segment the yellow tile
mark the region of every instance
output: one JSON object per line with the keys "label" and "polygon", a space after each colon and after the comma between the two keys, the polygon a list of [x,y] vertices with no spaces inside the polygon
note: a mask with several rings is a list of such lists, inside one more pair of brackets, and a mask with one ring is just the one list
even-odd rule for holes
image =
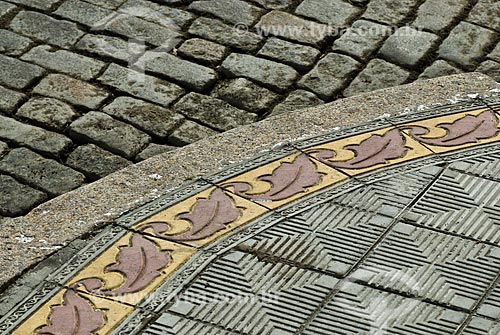
{"label": "yellow tile", "polygon": [[[425,128],[429,131],[427,134],[419,136],[425,139],[439,139],[448,135],[449,133],[447,129],[443,128],[456,122],[463,122],[465,117],[477,117],[484,114],[481,113],[489,113],[491,116],[491,110],[487,108],[472,111],[450,115],[414,122],[399,126],[402,129],[408,134],[411,134],[410,127],[421,127]],[[442,146],[425,143],[426,146],[436,153],[443,153],[479,145],[495,142],[500,140],[500,131],[496,135],[489,138],[479,139],[473,143],[451,146]],[[500,116],[493,114],[496,119],[496,129],[500,130],[500,124],[499,123]],[[476,130],[477,135],[484,135],[484,131],[480,129]],[[464,133],[465,136],[468,133]]]}
{"label": "yellow tile", "polygon": [[[257,168],[218,184],[222,187],[271,209],[279,207],[304,196],[347,179],[349,178],[340,172],[333,169],[310,158],[306,155],[301,153],[297,153],[287,157]],[[239,192],[237,188],[241,188]]]}
{"label": "yellow tile", "polygon": [[[156,235],[152,228],[146,228],[153,223],[158,223],[165,224],[169,227],[167,231],[160,233],[166,238],[177,238],[177,241],[196,247],[200,247],[209,244],[223,235],[228,233],[236,228],[245,224],[269,211],[263,207],[234,195],[229,192],[224,192],[220,188],[212,187],[173,206],[158,213],[134,226],[133,229],[142,230],[149,234]],[[183,239],[182,236],[191,231],[193,228],[200,232],[193,237]],[[198,214],[198,220],[193,219],[198,223],[197,228],[190,220],[185,219],[193,213]],[[222,195],[223,199],[214,197]],[[226,208],[222,203],[226,203]]]}
{"label": "yellow tile", "polygon": [[[133,311],[133,307],[109,300],[92,296],[82,293],[78,293],[74,295],[96,313],[101,313],[98,319],[102,318],[103,325],[99,321],[94,327],[99,329],[91,334],[103,335],[107,334],[127,317]],[[59,292],[18,327],[12,334],[15,335],[33,335],[38,334],[36,331],[42,327],[51,325],[55,320],[53,319],[55,307],[61,308],[64,304],[64,295],[69,291],[65,289]],[[71,321],[71,317],[64,317],[65,325]],[[87,318],[80,321],[80,324],[90,321]],[[74,294],[74,291],[70,291],[69,294]]]}
{"label": "yellow tile", "polygon": [[[357,175],[371,171],[433,154],[430,150],[394,127],[392,127],[363,134],[357,135],[306,149],[306,152],[323,162],[337,168],[342,171],[352,176]],[[331,154],[328,156],[320,157],[322,152]],[[358,157],[361,157],[358,162],[353,160]],[[389,142],[389,137],[394,140]],[[356,149],[357,153],[351,149]],[[362,157],[365,152],[366,157]],[[347,168],[353,166],[357,168]],[[370,151],[373,147],[373,153]]]}
{"label": "yellow tile", "polygon": [[[137,305],[152,292],[195,253],[196,249],[179,244],[147,236],[137,233],[128,233],[104,252],[67,283],[67,287],[76,287],[79,291],[88,292],[94,295],[104,295],[113,300],[133,305]],[[87,279],[98,279],[102,283],[93,285],[99,287],[92,289],[93,284],[82,285],[82,281]],[[93,283],[87,280],[86,283]]]}

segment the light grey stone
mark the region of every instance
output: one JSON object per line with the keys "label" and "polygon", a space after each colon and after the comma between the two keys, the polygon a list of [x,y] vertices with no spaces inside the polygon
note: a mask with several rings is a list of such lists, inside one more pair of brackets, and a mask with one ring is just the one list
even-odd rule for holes
{"label": "light grey stone", "polygon": [[295,11],[296,14],[312,18],[324,23],[332,25],[332,26],[341,28],[348,25],[361,13],[362,9],[341,0],[303,0]]}
{"label": "light grey stone", "polygon": [[258,56],[263,56],[294,67],[298,70],[301,71],[309,70],[321,53],[320,51],[312,47],[302,45],[293,43],[281,39],[270,37],[258,53]]}
{"label": "light grey stone", "polygon": [[145,160],[160,154],[176,149],[177,148],[172,146],[166,145],[162,145],[154,143],[150,143],[143,151],[136,156],[136,160],[137,162]]}
{"label": "light grey stone", "polygon": [[498,62],[500,62],[500,42],[495,48],[488,56],[490,58]]}
{"label": "light grey stone", "polygon": [[420,4],[421,0],[371,0],[368,5],[363,17],[369,19],[388,24],[398,24],[405,20]]}
{"label": "light grey stone", "polygon": [[303,90],[297,90],[290,93],[284,101],[276,106],[272,111],[271,115],[276,115],[302,109],[316,106],[320,105],[325,102],[319,98],[313,93]]}
{"label": "light grey stone", "polygon": [[4,29],[0,29],[0,52],[6,55],[17,56],[22,54],[32,45],[32,41],[28,38],[20,35],[16,33]]}
{"label": "light grey stone", "polygon": [[25,88],[29,85],[35,80],[40,77],[45,73],[44,69],[38,66],[25,62],[18,60],[18,59],[2,55],[0,55],[0,84],[14,88],[21,89]]}
{"label": "light grey stone", "polygon": [[462,73],[463,71],[453,66],[447,62],[443,60],[436,60],[431,66],[427,67],[424,71],[419,77],[419,79],[429,79],[438,77],[445,76]]}
{"label": "light grey stone", "polygon": [[46,128],[55,130],[60,132],[64,130],[69,123],[78,117],[78,113],[75,112],[71,106],[59,100],[52,98],[34,97],[20,107],[16,113],[16,115],[22,118],[27,119],[36,124],[38,124]]}
{"label": "light grey stone", "polygon": [[173,132],[169,138],[169,142],[177,146],[182,146],[190,144],[196,142],[200,140],[217,134],[217,132],[207,127],[205,127],[194,122],[186,120],[182,125]]}
{"label": "light grey stone", "polygon": [[474,7],[469,14],[467,20],[474,23],[493,29],[500,32],[500,2],[496,0],[480,0]]}
{"label": "light grey stone", "polygon": [[[185,28],[195,17],[195,15],[187,11],[176,8],[169,7],[163,4],[154,2],[147,0],[128,0],[120,7],[120,11],[128,12],[133,15],[140,17],[148,21],[167,27],[178,29]],[[167,1],[162,0],[164,4]],[[166,3],[172,3],[171,1]]]}
{"label": "light grey stone", "polygon": [[76,0],[67,0],[61,4],[55,12],[55,14],[67,19],[80,23],[87,26],[91,27],[98,22],[113,14],[113,11],[84,1]]}
{"label": "light grey stone", "polygon": [[146,51],[146,47],[132,41],[126,41],[120,38],[103,35],[95,35],[87,34],[80,39],[76,45],[77,49],[94,54],[119,60],[129,63],[131,63]]}
{"label": "light grey stone", "polygon": [[489,60],[485,60],[487,61],[482,62],[476,70],[476,72],[480,72],[485,74],[492,78],[498,82],[500,82],[500,63],[493,61]]}
{"label": "light grey stone", "polygon": [[0,20],[1,20],[5,17],[6,17],[16,9],[16,6],[12,4],[8,3],[4,1],[0,1]]}
{"label": "light grey stone", "polygon": [[460,17],[469,4],[469,0],[426,0],[418,9],[417,17],[412,24],[412,26],[422,29],[426,29],[438,34],[451,27],[454,22]]}
{"label": "light grey stone", "polygon": [[235,24],[240,23],[249,26],[255,23],[264,12],[264,10],[249,4],[241,0],[203,0],[192,2],[188,7],[189,9],[202,14],[211,14],[225,21]]}
{"label": "light grey stone", "polygon": [[4,87],[0,86],[0,110],[5,112],[7,113],[11,113],[14,109],[25,97],[25,95],[21,93],[8,89]]}
{"label": "light grey stone", "polygon": [[262,6],[267,9],[287,9],[293,5],[296,1],[294,0],[250,0]]}
{"label": "light grey stone", "polygon": [[230,49],[222,45],[209,41],[202,39],[197,38],[193,38],[185,41],[180,47],[177,51],[178,55],[183,56],[181,57],[192,59],[209,66],[215,66],[219,64],[224,59]]}
{"label": "light grey stone", "polygon": [[43,10],[49,10],[60,0],[8,0],[14,3]]}
{"label": "light grey stone", "polygon": [[26,185],[21,184],[14,179],[12,177],[0,174],[0,215],[13,217],[25,214],[32,208],[44,201],[47,197],[45,193],[34,189]]}

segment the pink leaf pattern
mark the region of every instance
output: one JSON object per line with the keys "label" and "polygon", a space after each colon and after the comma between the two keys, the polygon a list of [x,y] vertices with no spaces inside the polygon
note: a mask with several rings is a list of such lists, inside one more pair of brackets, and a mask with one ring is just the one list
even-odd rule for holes
{"label": "pink leaf pattern", "polygon": [[398,129],[393,129],[382,135],[373,135],[369,138],[363,141],[358,145],[347,145],[344,149],[353,151],[355,155],[353,159],[346,161],[331,161],[330,159],[337,157],[335,151],[327,149],[316,149],[308,152],[314,155],[322,162],[332,167],[350,169],[359,169],[368,168],[380,164],[384,164],[390,160],[404,157],[409,149],[405,145],[405,139]]}
{"label": "pink leaf pattern", "polygon": [[252,187],[248,183],[242,182],[237,182],[225,184],[224,187],[232,187],[235,193],[245,198],[258,201],[279,201],[293,196],[304,191],[309,187],[313,186],[320,182],[323,174],[316,171],[316,166],[309,158],[306,154],[301,154],[292,163],[284,162],[270,175],[259,176],[258,180],[269,182],[271,186],[270,190],[262,194],[250,194]]}
{"label": "pink leaf pattern", "polygon": [[498,119],[493,111],[486,111],[476,116],[468,115],[452,123],[438,125],[438,127],[444,129],[448,132],[444,137],[438,138],[429,138],[423,137],[429,133],[429,129],[419,126],[415,126],[409,127],[411,136],[420,142],[431,145],[447,147],[463,145],[465,144],[478,142],[478,140],[491,138],[497,135],[500,130],[497,128],[498,124]]}
{"label": "pink leaf pattern", "polygon": [[40,328],[36,332],[37,334],[50,335],[92,335],[103,326],[105,321],[103,312],[99,310],[95,310],[93,304],[88,300],[83,298],[74,291],[69,289],[64,295],[63,299],[64,301],[63,305],[52,307],[49,324]]}

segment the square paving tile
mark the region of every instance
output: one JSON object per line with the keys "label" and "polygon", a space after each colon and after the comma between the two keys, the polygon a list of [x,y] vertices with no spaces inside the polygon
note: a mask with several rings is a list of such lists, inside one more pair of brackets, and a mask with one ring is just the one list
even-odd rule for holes
{"label": "square paving tile", "polygon": [[500,281],[488,295],[485,301],[482,303],[477,312],[480,315],[488,317],[500,321]]}
{"label": "square paving tile", "polygon": [[469,324],[465,329],[462,334],[465,335],[496,335],[500,334],[500,322],[497,322],[479,317],[474,317]]}

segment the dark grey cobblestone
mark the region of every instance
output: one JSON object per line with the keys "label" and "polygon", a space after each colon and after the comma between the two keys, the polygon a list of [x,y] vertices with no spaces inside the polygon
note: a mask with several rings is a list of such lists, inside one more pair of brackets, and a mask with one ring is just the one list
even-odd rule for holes
{"label": "dark grey cobblestone", "polygon": [[67,19],[83,24],[87,26],[91,26],[111,15],[112,15],[113,11],[84,1],[76,0],[67,0],[53,13]]}
{"label": "dark grey cobblestone", "polygon": [[399,24],[407,18],[410,14],[419,4],[421,0],[371,0],[368,5],[363,17],[369,19],[383,23],[390,24]]}
{"label": "dark grey cobblestone", "polygon": [[[181,28],[185,28],[195,17],[195,15],[187,11],[176,8],[166,7],[168,6],[162,6],[157,3],[146,0],[128,0],[119,8],[124,11],[130,11],[135,15],[149,21],[168,27],[170,27],[169,19],[176,25]],[[162,0],[163,3],[169,3],[169,0]]]}
{"label": "dark grey cobblestone", "polygon": [[198,141],[204,138],[218,134],[217,132],[209,128],[188,120],[183,123],[173,132],[169,138],[169,140],[172,144],[180,146],[190,144]]}
{"label": "dark grey cobblestone", "polygon": [[25,95],[16,91],[0,86],[0,111],[8,112],[8,113],[12,112],[16,105],[25,98]]}
{"label": "dark grey cobblestone", "polygon": [[62,132],[71,122],[80,115],[68,104],[54,98],[34,97],[20,107],[17,112],[16,115],[23,119],[27,119],[34,123],[51,130]]}
{"label": "dark grey cobblestone", "polygon": [[325,102],[319,98],[313,93],[303,90],[297,90],[290,93],[286,99],[275,107],[272,112],[272,115],[276,115],[297,110],[320,105]]}
{"label": "dark grey cobblestone", "polygon": [[488,56],[490,58],[499,62],[500,62],[500,42],[495,48]]}
{"label": "dark grey cobblestone", "polygon": [[82,37],[76,45],[76,48],[80,50],[98,55],[115,59],[120,61],[124,61],[131,64],[136,58],[144,53],[144,48],[139,44],[131,42],[115,37],[100,35],[87,34]]}
{"label": "dark grey cobblestone", "polygon": [[142,161],[157,155],[176,149],[176,147],[167,145],[162,145],[154,143],[150,143],[147,147],[136,156],[136,162]]}
{"label": "dark grey cobblestone", "polygon": [[470,2],[469,0],[426,0],[419,8],[416,19],[412,24],[415,27],[429,30],[435,33],[440,33],[452,26],[453,22],[458,19],[461,14],[467,7]]}
{"label": "dark grey cobblestone", "polygon": [[8,152],[9,148],[7,144],[3,142],[0,141],[0,158],[2,157]]}
{"label": "dark grey cobblestone", "polygon": [[493,29],[500,32],[500,3],[496,0],[479,0],[468,16],[467,20],[473,23],[479,24],[479,25]]}
{"label": "dark grey cobblestone", "polygon": [[28,38],[22,36],[16,33],[4,29],[0,29],[0,53],[13,56],[17,56],[22,54],[32,45],[32,41]]}
{"label": "dark grey cobblestone", "polygon": [[197,38],[193,38],[185,41],[180,47],[177,52],[181,56],[185,58],[194,60],[209,66],[215,66],[222,62],[222,61],[228,53],[228,48],[222,45],[209,41],[202,39]]}
{"label": "dark grey cobblestone", "polygon": [[19,89],[23,89],[32,83],[36,79],[40,77],[45,73],[44,69],[38,66],[25,62],[19,60],[15,58],[0,55],[0,84],[8,86]]}
{"label": "dark grey cobblestone", "polygon": [[305,71],[311,68],[314,63],[321,53],[320,51],[312,47],[306,46],[299,44],[293,43],[277,38],[271,37],[267,41],[265,45],[259,50],[258,55],[295,67],[298,71]]}
{"label": "dark grey cobblestone", "polygon": [[287,9],[291,6],[297,1],[294,0],[250,0],[262,6],[267,9]]}
{"label": "dark grey cobblestone", "polygon": [[25,5],[29,7],[33,7],[38,9],[47,10],[51,9],[53,5],[60,1],[58,0],[8,0],[10,1],[21,5]]}
{"label": "dark grey cobblestone", "polygon": [[0,20],[2,19],[11,13],[16,9],[16,6],[12,4],[8,3],[4,1],[0,1]]}
{"label": "dark grey cobblestone", "polygon": [[363,11],[359,8],[341,0],[303,0],[294,13],[296,14],[312,18],[318,21],[332,25],[335,27],[344,27],[349,24]]}
{"label": "dark grey cobblestone", "polygon": [[241,0],[212,0],[210,1],[202,0],[192,2],[188,8],[196,12],[210,14],[216,16],[225,21],[233,23],[241,23],[247,25],[251,25],[257,21],[264,11]]}
{"label": "dark grey cobblestone", "polygon": [[0,215],[7,216],[17,216],[25,214],[31,209],[46,200],[47,196],[46,194],[18,182],[12,177],[0,174],[0,185],[2,186],[0,189]]}
{"label": "dark grey cobblestone", "polygon": [[488,60],[483,62],[482,62],[476,70],[476,72],[480,72],[486,74],[496,80],[500,82],[500,63],[494,61]]}
{"label": "dark grey cobblestone", "polygon": [[427,79],[434,78],[442,76],[457,74],[462,73],[463,71],[447,62],[443,60],[438,60],[425,69],[423,73],[419,77],[419,79]]}

